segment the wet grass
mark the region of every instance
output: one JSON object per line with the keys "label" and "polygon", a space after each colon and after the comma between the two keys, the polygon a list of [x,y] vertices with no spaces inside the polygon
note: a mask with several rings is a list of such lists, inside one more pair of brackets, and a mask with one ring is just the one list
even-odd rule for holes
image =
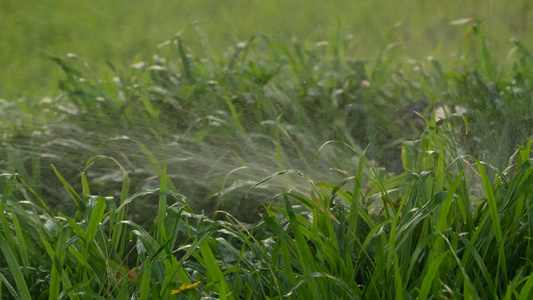
{"label": "wet grass", "polygon": [[[36,100],[1,101],[1,168],[0,293],[6,298],[190,299],[208,298],[375,299],[424,299],[438,297],[454,299],[529,299],[533,280],[531,276],[531,153],[530,127],[533,54],[516,40],[505,63],[494,59],[479,21],[463,23],[465,42],[451,69],[432,58],[423,61],[399,58],[393,46],[385,42],[373,61],[354,60],[345,54],[353,41],[338,33],[328,43],[277,42],[259,34],[223,53],[214,50],[200,27],[196,28],[202,47],[193,48],[181,34],[159,46],[154,56],[124,69],[109,64],[107,71],[98,71],[77,54],[51,58],[64,71],[58,96]],[[439,108],[449,107],[447,114],[438,117]]]}
{"label": "wet grass", "polygon": [[[430,297],[443,297],[451,299],[526,299],[530,297],[533,280],[531,273],[531,201],[533,161],[530,157],[531,140],[519,149],[514,158],[515,167],[488,177],[486,164],[467,156],[456,156],[451,120],[438,126],[432,118],[419,141],[404,143],[402,159],[406,172],[394,178],[386,178],[368,164],[362,152],[346,178],[335,184],[324,182],[315,183],[301,172],[293,171],[294,175],[303,177],[310,183],[306,194],[293,191],[282,192],[275,203],[265,204],[261,219],[253,225],[245,225],[226,213],[217,221],[192,211],[187,198],[170,190],[164,164],[159,188],[130,194],[130,177],[122,166],[110,157],[96,157],[88,161],[111,160],[123,176],[121,197],[92,195],[85,172],[81,173],[82,191],[78,194],[57,171],[57,176],[78,210],[70,216],[51,213],[51,209],[20,175],[8,175],[2,198],[0,249],[3,253],[2,292],[6,297],[29,299],[47,298],[146,299],[198,299],[208,297],[226,299],[274,298],[387,299],[426,299]],[[151,194],[158,199],[157,213],[148,230],[127,218],[132,204],[148,200]],[[482,182],[484,190],[483,198],[476,201],[470,196],[466,171],[473,171]],[[289,175],[283,172],[265,179],[259,186],[276,177]],[[413,155],[413,147],[418,147],[418,156]]]}

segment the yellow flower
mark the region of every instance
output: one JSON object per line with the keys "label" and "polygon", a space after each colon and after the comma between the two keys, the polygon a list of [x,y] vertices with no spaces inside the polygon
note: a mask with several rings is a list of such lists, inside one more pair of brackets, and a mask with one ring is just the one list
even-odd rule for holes
{"label": "yellow flower", "polygon": [[180,294],[187,290],[188,290],[192,289],[196,287],[201,283],[199,282],[195,282],[197,283],[190,284],[186,284],[186,283],[181,285],[179,289],[180,290],[173,290],[171,291],[171,295],[178,294]]}

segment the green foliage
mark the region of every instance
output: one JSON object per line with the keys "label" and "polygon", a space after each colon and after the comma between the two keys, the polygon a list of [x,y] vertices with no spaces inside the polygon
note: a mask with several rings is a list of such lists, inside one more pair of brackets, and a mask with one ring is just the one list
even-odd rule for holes
{"label": "green foliage", "polygon": [[[195,49],[226,49],[228,43],[235,44],[256,33],[262,33],[286,44],[294,37],[304,40],[318,41],[327,40],[340,30],[350,35],[352,46],[346,49],[340,49],[339,54],[366,60],[372,58],[376,50],[386,37],[387,30],[391,27],[397,27],[390,41],[397,45],[396,49],[403,56],[419,59],[430,53],[446,54],[458,51],[454,41],[462,29],[458,26],[447,26],[454,20],[462,18],[480,18],[486,21],[490,44],[496,51],[496,58],[504,57],[507,50],[506,40],[514,36],[530,46],[532,41],[528,25],[532,17],[533,9],[528,0],[519,0],[513,6],[499,0],[486,3],[476,0],[469,3],[459,0],[452,0],[440,3],[429,3],[423,0],[411,1],[370,0],[354,1],[331,0],[326,3],[318,0],[289,2],[281,0],[263,1],[257,0],[239,1],[223,0],[215,3],[190,0],[171,2],[160,0],[141,0],[133,2],[107,1],[58,0],[41,2],[37,5],[19,1],[3,1],[0,5],[3,16],[0,20],[0,63],[3,67],[0,73],[0,98],[11,99],[55,94],[58,90],[55,82],[63,76],[47,59],[47,55],[63,55],[67,53],[75,53],[87,59],[96,70],[104,70],[108,60],[124,67],[137,57],[149,58],[153,46],[182,30],[184,39],[193,43]],[[206,34],[198,34],[193,30],[201,25]],[[210,59],[212,64],[216,64],[216,59]]]}
{"label": "green foliage", "polygon": [[433,58],[423,61],[402,61],[386,43],[374,62],[356,61],[345,55],[350,43],[337,34],[330,43],[278,43],[259,33],[224,54],[214,51],[198,26],[203,50],[192,50],[181,35],[161,44],[156,55],[124,72],[110,64],[108,72],[97,73],[77,55],[52,58],[66,73],[60,83],[61,95],[36,102],[24,99],[0,102],[5,121],[1,125],[0,163],[2,194],[0,205],[0,295],[10,298],[183,299],[187,298],[258,299],[426,299],[434,296],[452,299],[528,299],[533,288],[531,239],[533,230],[531,141],[527,123],[530,112],[532,56],[525,46],[516,40],[507,65],[499,65],[492,56],[479,21],[466,28],[464,54],[449,71]]}
{"label": "green foliage", "polygon": [[[525,274],[531,274],[531,207],[533,161],[530,157],[532,139],[516,153],[516,168],[497,173],[491,181],[482,163],[467,156],[452,156],[457,151],[452,134],[454,119],[437,124],[433,118],[425,121],[430,125],[416,143],[418,148],[414,157],[404,156],[404,164],[414,169],[389,179],[367,164],[363,152],[353,173],[335,185],[324,182],[315,183],[303,173],[297,173],[309,183],[309,193],[283,192],[284,206],[265,205],[261,221],[252,226],[243,224],[227,213],[219,222],[193,213],[186,198],[169,190],[166,184],[167,176],[164,167],[160,188],[128,195],[129,176],[123,172],[123,199],[91,195],[87,185],[79,196],[65,179],[61,179],[65,187],[80,204],[74,218],[60,213],[55,217],[48,213],[49,208],[28,193],[30,187],[18,175],[10,176],[3,192],[0,248],[3,254],[1,277],[6,296],[27,298],[76,298],[85,295],[100,299],[129,299],[134,296],[143,299],[182,299],[179,294],[171,295],[174,289],[189,298],[214,297],[224,299],[242,298],[337,299],[424,299],[435,296],[457,299],[517,298],[526,299],[531,296],[532,277]],[[159,196],[159,209],[149,232],[126,217],[128,208],[152,194]],[[467,186],[476,178],[465,178],[465,170],[474,170],[479,169],[478,177],[483,183],[484,199],[472,202]],[[257,184],[265,184],[286,173],[280,172]],[[94,157],[88,162],[87,173],[95,160],[110,160],[104,157]],[[354,183],[353,189],[343,189],[350,180]],[[186,289],[179,286],[201,282]]]}
{"label": "green foliage", "polygon": [[[51,57],[66,72],[59,84],[63,94],[37,102],[26,99],[0,103],[7,119],[1,128],[4,138],[0,151],[6,159],[0,162],[0,168],[6,172],[20,174],[41,193],[60,199],[51,206],[63,205],[68,194],[55,188],[55,177],[50,162],[67,178],[75,177],[81,162],[97,155],[115,157],[123,162],[137,191],[155,186],[163,171],[160,162],[166,160],[170,188],[188,195],[194,209],[212,213],[220,208],[236,214],[228,200],[249,203],[248,197],[268,202],[267,193],[248,195],[249,187],[269,174],[285,169],[299,169],[311,175],[335,181],[341,178],[340,174],[331,174],[330,168],[344,170],[344,162],[354,160],[353,154],[339,149],[329,149],[317,165],[309,161],[316,151],[316,146],[328,140],[343,141],[360,152],[368,146],[367,159],[396,174],[404,171],[399,152],[413,151],[403,141],[417,139],[425,125],[415,111],[428,118],[433,108],[444,111],[449,119],[461,116],[467,123],[455,133],[460,145],[458,153],[469,153],[501,169],[507,165],[506,159],[528,136],[531,90],[531,53],[517,40],[506,65],[495,65],[479,21],[466,28],[464,54],[454,69],[447,70],[434,58],[423,61],[403,61],[388,44],[383,44],[375,62],[355,60],[345,54],[352,43],[337,36],[330,42],[310,43],[276,43],[260,33],[226,53],[220,53],[209,48],[191,50],[181,35],[161,44],[153,58],[134,64],[130,70],[120,70],[109,63],[109,71],[97,73],[79,56],[72,54],[66,58]],[[119,189],[120,175],[109,165],[93,169],[92,184],[102,191]],[[291,182],[276,188],[300,188],[303,182]],[[197,27],[198,34],[208,43],[204,33]],[[249,208],[258,208],[258,201],[253,201]]]}

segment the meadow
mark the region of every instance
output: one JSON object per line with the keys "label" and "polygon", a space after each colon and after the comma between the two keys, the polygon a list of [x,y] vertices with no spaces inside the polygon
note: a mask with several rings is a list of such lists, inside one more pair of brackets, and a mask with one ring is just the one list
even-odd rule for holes
{"label": "meadow", "polygon": [[[400,2],[397,7],[378,10],[386,1],[308,5],[279,2],[261,6],[254,1],[227,4],[197,1],[168,6],[164,1],[131,4],[101,1],[99,9],[80,1],[59,1],[56,10],[50,10],[47,1],[31,7],[23,2],[2,2],[2,10],[23,13],[18,6],[31,10],[36,30],[27,34],[25,42],[16,30],[0,37],[21,51],[4,51],[2,58],[10,62],[2,73],[0,144],[0,294],[3,299],[512,299],[530,299],[533,294],[532,236],[533,232],[531,135],[533,108],[533,60],[527,28],[532,13],[527,1],[515,6],[496,1],[484,6],[475,0],[462,7],[452,1],[433,4]],[[12,14],[0,21],[11,25],[22,20]],[[184,11],[199,12],[200,23],[187,18]],[[106,21],[120,27],[101,34]],[[327,14],[340,16],[332,22],[319,16]],[[45,53],[46,63],[30,51]],[[41,38],[39,48],[27,43]],[[71,15],[73,5],[81,14]]]}
{"label": "meadow", "polygon": [[[139,57],[146,59],[151,56],[156,45],[182,31],[188,42],[196,50],[201,44],[193,25],[197,21],[208,37],[213,48],[220,53],[257,33],[262,33],[276,41],[286,43],[296,38],[303,42],[329,41],[340,28],[344,34],[352,36],[353,42],[348,54],[351,58],[366,60],[374,59],[376,51],[384,43],[395,43],[401,55],[419,59],[432,55],[444,61],[449,59],[449,54],[459,52],[462,28],[449,25],[451,21],[467,18],[484,20],[488,27],[486,34],[497,57],[505,57],[509,49],[508,40],[515,37],[527,45],[533,44],[533,39],[530,34],[532,7],[529,1],[515,1],[513,5],[497,0],[441,1],[401,0],[353,1],[331,0],[326,3],[322,1],[289,1],[275,0],[266,2],[257,0],[219,1],[194,1],[190,0],[171,2],[163,0],[111,1],[100,0],[88,2],[80,0],[32,1],[17,1],[7,0],[0,4],[0,98],[11,99],[22,97],[37,98],[56,95],[59,91],[56,83],[62,76],[61,71],[47,57],[76,53],[101,70],[107,69],[107,60],[121,67],[127,66]],[[390,27],[396,27],[392,40],[388,41]]]}

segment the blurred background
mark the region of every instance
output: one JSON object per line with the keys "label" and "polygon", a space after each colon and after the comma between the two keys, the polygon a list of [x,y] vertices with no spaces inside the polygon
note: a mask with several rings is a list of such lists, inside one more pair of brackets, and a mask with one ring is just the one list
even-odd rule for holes
{"label": "blurred background", "polygon": [[384,43],[396,42],[400,56],[420,59],[430,55],[438,57],[443,62],[459,50],[457,40],[464,30],[459,26],[450,26],[451,22],[467,18],[484,20],[486,37],[497,59],[502,59],[508,52],[510,38],[517,38],[531,48],[533,42],[532,25],[533,21],[532,2],[527,0],[506,1],[502,0],[394,0],[327,1],[305,0],[284,1],[280,0],[263,1],[255,0],[187,0],[183,1],[145,0],[90,1],[72,0],[2,0],[0,6],[0,98],[36,97],[51,96],[57,93],[57,80],[61,75],[61,70],[46,57],[50,55],[64,56],[68,53],[76,53],[97,68],[104,66],[107,60],[119,67],[129,66],[134,60],[143,60],[150,56],[158,44],[173,37],[179,30],[193,49],[200,41],[195,30],[191,29],[197,21],[207,36],[213,48],[223,51],[241,41],[249,39],[254,33],[262,33],[274,40],[283,43],[295,38],[303,42],[316,42],[329,39],[339,32],[344,36],[349,35],[354,41],[346,55],[361,60],[375,58],[377,50]]}

